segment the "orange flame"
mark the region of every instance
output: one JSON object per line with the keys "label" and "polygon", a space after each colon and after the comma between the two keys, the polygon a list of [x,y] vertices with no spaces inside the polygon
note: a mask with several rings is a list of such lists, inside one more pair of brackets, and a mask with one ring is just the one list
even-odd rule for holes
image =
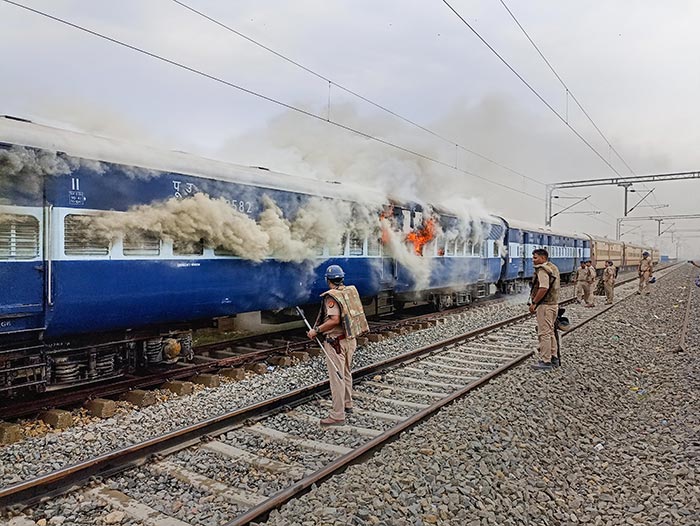
{"label": "orange flame", "polygon": [[427,220],[421,228],[406,235],[406,240],[411,242],[413,244],[415,253],[422,256],[424,246],[435,237],[435,220],[431,218]]}

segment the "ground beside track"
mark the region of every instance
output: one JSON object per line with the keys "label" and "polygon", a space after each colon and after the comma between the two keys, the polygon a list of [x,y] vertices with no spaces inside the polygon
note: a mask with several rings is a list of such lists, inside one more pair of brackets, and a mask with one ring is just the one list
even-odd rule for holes
{"label": "ground beside track", "polygon": [[[545,373],[533,371],[526,365],[500,377],[382,449],[367,462],[352,467],[273,514],[267,524],[293,526],[366,524],[409,525],[433,524],[477,526],[594,524],[695,525],[700,523],[700,361],[700,289],[692,283],[693,271],[685,269],[654,284],[651,297],[634,296],[565,338],[562,369]],[[688,352],[676,353],[690,286],[693,304]]]}

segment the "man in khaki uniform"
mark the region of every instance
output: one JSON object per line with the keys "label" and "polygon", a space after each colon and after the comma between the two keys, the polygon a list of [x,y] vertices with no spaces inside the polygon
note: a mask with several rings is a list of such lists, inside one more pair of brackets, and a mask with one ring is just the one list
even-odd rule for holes
{"label": "man in khaki uniform", "polygon": [[596,273],[595,269],[592,265],[592,263],[590,260],[586,262],[586,266],[587,274],[586,279],[585,294],[584,299],[587,307],[594,307],[595,305],[593,298],[594,285],[596,280]]}
{"label": "man in khaki uniform", "polygon": [[638,294],[648,295],[650,294],[649,285],[649,280],[653,274],[653,265],[652,260],[648,251],[643,251],[643,257],[640,261],[638,266],[639,286]]}
{"label": "man in khaki uniform", "polygon": [[613,303],[614,295],[614,287],[616,276],[616,270],[612,261],[608,259],[603,275],[603,280],[606,299],[606,304],[609,305]]}
{"label": "man in khaki uniform", "polygon": [[[356,338],[347,338],[341,320],[341,310],[336,299],[329,293],[335,289],[343,289],[344,271],[339,265],[331,265],[326,270],[325,277],[330,290],[323,295],[322,310],[317,321],[323,321],[306,333],[311,340],[322,334],[325,338],[324,345],[328,370],[332,401],[332,408],[329,417],[321,420],[322,425],[344,424],[345,420],[345,412],[353,413],[351,364],[353,355],[356,349]],[[336,371],[340,373],[342,379],[337,376]]]}
{"label": "man in khaki uniform", "polygon": [[575,297],[579,303],[583,303],[585,294],[585,288],[588,276],[588,272],[585,261],[581,261],[580,267],[576,270],[574,278],[575,290]]}
{"label": "man in khaki uniform", "polygon": [[548,259],[548,252],[544,249],[537,249],[532,252],[535,271],[532,284],[530,312],[536,313],[537,329],[539,344],[539,360],[537,364],[532,365],[533,368],[545,371],[559,365],[558,348],[555,335],[555,325],[558,312],[558,304],[560,285],[560,276],[559,269]]}

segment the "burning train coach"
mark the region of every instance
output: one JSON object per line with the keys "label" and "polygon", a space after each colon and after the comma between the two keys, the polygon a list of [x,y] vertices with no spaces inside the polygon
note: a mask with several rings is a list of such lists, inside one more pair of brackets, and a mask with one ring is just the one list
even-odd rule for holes
{"label": "burning train coach", "polygon": [[296,305],[315,304],[326,287],[318,267],[341,264],[362,296],[368,312],[382,314],[411,302],[427,301],[440,308],[466,304],[497,291],[515,292],[532,273],[530,254],[535,247],[546,246],[565,277],[572,273],[581,259],[590,257],[592,240],[589,236],[551,232],[522,225],[495,216],[471,217],[437,206],[393,201],[365,188],[289,176],[260,168],[242,167],[176,152],[162,152],[6,117],[0,119],[0,393],[7,395],[30,390],[42,391],[107,380],[150,366],[192,359],[192,329],[211,325],[214,319],[246,312],[285,309]]}

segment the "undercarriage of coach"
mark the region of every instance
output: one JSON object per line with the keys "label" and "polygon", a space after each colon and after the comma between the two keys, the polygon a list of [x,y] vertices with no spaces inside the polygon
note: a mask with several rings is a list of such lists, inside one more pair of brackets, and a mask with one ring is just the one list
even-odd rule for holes
{"label": "undercarriage of coach", "polygon": [[10,397],[33,392],[53,391],[105,381],[155,368],[193,360],[192,331],[178,331],[142,338],[130,338],[90,344],[86,341],[36,342],[19,347],[0,349],[0,396]]}

